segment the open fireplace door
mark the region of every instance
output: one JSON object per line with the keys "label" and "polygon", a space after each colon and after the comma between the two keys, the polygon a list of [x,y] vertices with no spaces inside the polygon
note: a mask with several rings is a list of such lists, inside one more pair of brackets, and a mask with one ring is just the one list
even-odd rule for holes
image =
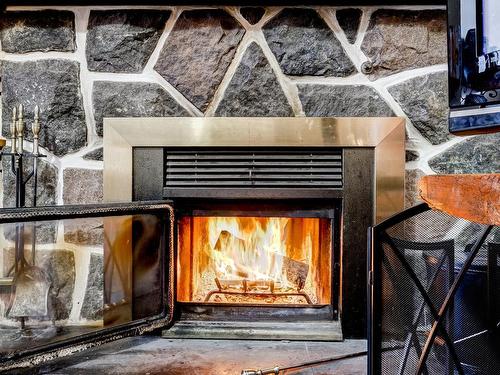
{"label": "open fireplace door", "polygon": [[3,210],[0,217],[0,371],[24,366],[78,351],[127,336],[136,335],[168,326],[173,316],[173,248],[173,210],[169,202],[159,202],[110,204]]}

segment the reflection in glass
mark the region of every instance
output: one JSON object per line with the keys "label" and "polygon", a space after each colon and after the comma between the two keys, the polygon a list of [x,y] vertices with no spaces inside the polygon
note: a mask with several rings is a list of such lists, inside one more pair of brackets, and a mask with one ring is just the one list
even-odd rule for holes
{"label": "reflection in glass", "polygon": [[135,320],[161,314],[163,307],[162,256],[165,222],[163,217],[151,214],[46,221],[9,223],[0,225],[0,356],[8,355],[21,350],[26,350],[72,337],[131,322]]}

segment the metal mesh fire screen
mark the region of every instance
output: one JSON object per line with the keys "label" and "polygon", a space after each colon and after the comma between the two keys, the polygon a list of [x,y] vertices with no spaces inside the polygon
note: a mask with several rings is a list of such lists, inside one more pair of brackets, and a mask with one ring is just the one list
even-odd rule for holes
{"label": "metal mesh fire screen", "polygon": [[370,229],[369,290],[369,373],[386,375],[415,374],[500,374],[500,228],[471,222],[431,209],[425,203],[406,210]]}

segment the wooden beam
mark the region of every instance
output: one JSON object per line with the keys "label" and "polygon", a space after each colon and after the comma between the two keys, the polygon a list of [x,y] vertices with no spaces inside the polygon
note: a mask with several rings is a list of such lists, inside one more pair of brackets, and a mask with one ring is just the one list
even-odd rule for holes
{"label": "wooden beam", "polygon": [[420,193],[423,200],[428,203],[431,208],[442,211],[451,215],[482,224],[493,225],[500,225],[500,174],[464,174],[460,175],[431,175],[422,177],[419,183]]}

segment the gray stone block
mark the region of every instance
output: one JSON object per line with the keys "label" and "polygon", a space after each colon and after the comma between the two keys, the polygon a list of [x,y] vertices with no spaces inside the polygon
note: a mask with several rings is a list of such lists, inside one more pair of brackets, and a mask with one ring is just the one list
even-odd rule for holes
{"label": "gray stone block", "polygon": [[168,92],[163,89],[160,85],[153,83],[125,82],[95,81],[93,89],[94,115],[96,123],[96,131],[99,136],[103,136],[103,117],[159,117],[182,116],[190,116],[188,112],[173,99]]}
{"label": "gray stone block", "polygon": [[265,8],[259,7],[244,7],[240,8],[240,13],[249,23],[253,25],[258,23],[262,18],[265,13]]}
{"label": "gray stone block", "polygon": [[123,73],[140,73],[145,66],[159,39],[171,12],[154,10],[92,10],[89,17],[86,50],[88,69],[92,71]]}
{"label": "gray stone block", "polygon": [[298,87],[300,99],[306,116],[328,116],[351,117],[378,116],[394,116],[393,112],[389,106],[377,92],[376,90],[368,86],[360,85],[335,85],[299,84]]}
{"label": "gray stone block", "polygon": [[426,139],[433,144],[439,144],[452,138],[448,130],[448,84],[446,72],[439,72],[413,78],[388,88],[389,92],[400,105],[413,124]]}
{"label": "gray stone block", "polygon": [[15,11],[3,12],[0,18],[0,39],[3,51],[10,53],[23,53],[39,51],[45,52],[50,51],[74,51],[76,47],[75,43],[74,16],[73,12],[67,11],[44,10],[42,11]]}
{"label": "gray stone block", "polygon": [[225,11],[219,9],[213,10],[198,10],[186,11],[181,14],[165,43],[155,67],[155,70],[198,108],[202,111],[206,109],[223,78],[241,40],[245,32],[241,25]]}
{"label": "gray stone block", "polygon": [[84,204],[101,203],[103,196],[103,171],[95,169],[71,168],[66,168],[63,172],[63,200],[64,204]]}
{"label": "gray stone block", "polygon": [[30,129],[35,105],[39,106],[41,112],[40,117],[42,128],[40,134],[40,145],[59,156],[76,151],[85,146],[87,138],[87,129],[80,86],[79,67],[78,62],[60,59],[44,59],[30,62],[17,62],[3,61],[1,66],[2,88],[2,127],[4,136],[8,137],[13,107],[23,103],[25,110],[26,130],[25,134],[28,140],[32,138]]}
{"label": "gray stone block", "polygon": [[434,157],[429,161],[429,165],[436,173],[447,174],[500,173],[500,133],[495,134],[481,135],[465,140],[455,145]]}
{"label": "gray stone block", "polygon": [[[63,198],[64,204],[86,204],[101,203],[103,198],[103,181],[102,170],[71,168],[66,168],[63,173]],[[98,218],[86,218],[82,219],[64,220],[64,240],[69,243],[80,245],[103,246],[103,226],[102,219]]]}
{"label": "gray stone block", "polygon": [[417,204],[422,202],[422,198],[421,200],[418,187],[418,183],[421,177],[425,176],[425,174],[422,170],[418,169],[410,169],[405,171],[405,208],[411,207]]}
{"label": "gray stone block", "polygon": [[104,148],[100,147],[83,155],[83,159],[87,160],[91,160],[102,161],[103,159],[103,149]]}
{"label": "gray stone block", "polygon": [[355,8],[336,9],[336,17],[339,25],[343,30],[349,43],[353,44],[356,40],[358,30],[363,12],[359,9]]}
{"label": "gray stone block", "polygon": [[248,47],[229,85],[226,90],[222,99],[216,111],[216,116],[254,117],[277,116],[293,116],[293,112],[281,87],[273,71],[261,49],[256,43],[252,43]]}
{"label": "gray stone block", "polygon": [[84,219],[80,219],[64,220],[64,238],[65,242],[80,245],[103,246],[104,240],[104,235],[103,222],[102,218],[86,218]]}
{"label": "gray stone block", "polygon": [[51,310],[55,320],[67,319],[71,311],[73,300],[73,295],[75,283],[75,261],[73,252],[65,250],[55,250],[50,252],[40,251],[38,253],[40,259],[38,263],[40,267],[46,270],[51,277],[52,281],[52,286],[49,293],[51,297],[49,300]]}
{"label": "gray stone block", "polygon": [[263,32],[271,50],[278,61],[283,72],[287,75],[300,76],[304,75],[345,77],[353,74],[356,70],[352,62],[348,57],[333,32],[315,11],[311,9],[295,9],[285,9],[263,27]]}
{"label": "gray stone block", "polygon": [[367,55],[372,62],[374,67],[373,71],[369,76],[371,80],[406,70],[438,64],[445,64],[447,60],[447,23],[445,10],[413,10],[391,9],[381,9],[374,12],[371,19],[361,47],[362,51]]}
{"label": "gray stone block", "polygon": [[103,303],[104,281],[103,255],[99,254],[91,254],[86,290],[81,310],[81,318],[89,320],[99,320],[103,319]]}
{"label": "gray stone block", "polygon": [[419,159],[420,158],[420,154],[417,151],[413,150],[406,150],[405,156],[405,160],[406,162],[415,161]]}

